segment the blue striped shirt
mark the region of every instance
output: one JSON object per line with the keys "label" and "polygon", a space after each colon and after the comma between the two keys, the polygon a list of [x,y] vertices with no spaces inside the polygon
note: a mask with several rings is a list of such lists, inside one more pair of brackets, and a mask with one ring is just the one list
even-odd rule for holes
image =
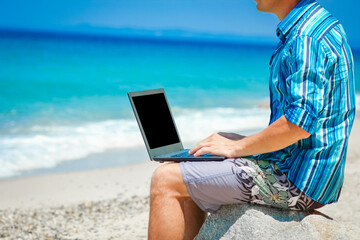
{"label": "blue striped shirt", "polygon": [[351,51],[347,41],[345,33],[339,21],[323,8],[315,0],[302,0],[278,26],[277,33],[280,41],[270,61],[270,91],[271,109],[270,124],[284,115],[286,119],[299,126],[311,134],[309,138],[301,140],[279,151],[253,156],[257,158],[276,161],[282,172],[287,172],[289,180],[309,197],[323,204],[329,204],[337,201],[342,187],[344,176],[344,170],[348,141],[355,114],[354,64]]}

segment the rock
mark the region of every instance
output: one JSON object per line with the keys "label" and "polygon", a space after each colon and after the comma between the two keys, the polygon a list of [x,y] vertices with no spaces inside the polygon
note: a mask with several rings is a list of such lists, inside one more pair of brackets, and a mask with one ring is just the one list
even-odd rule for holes
{"label": "rock", "polygon": [[210,214],[195,239],[198,240],[220,239],[225,240],[231,239],[242,240],[250,240],[254,239],[259,240],[265,239],[288,240],[295,239],[293,240],[312,239],[327,240],[360,239],[360,230],[357,226],[346,224],[342,224],[319,212],[315,211],[311,214],[307,212],[284,210],[259,205],[245,204],[240,204],[236,205],[227,205],[222,207],[214,214]]}

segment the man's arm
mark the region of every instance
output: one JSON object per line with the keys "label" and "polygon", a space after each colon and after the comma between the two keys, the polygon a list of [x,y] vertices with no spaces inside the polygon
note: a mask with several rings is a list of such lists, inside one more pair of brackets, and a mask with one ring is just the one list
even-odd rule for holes
{"label": "man's arm", "polygon": [[206,153],[210,153],[216,155],[225,156],[229,158],[253,155],[271,152],[279,150],[293,144],[302,139],[308,138],[310,135],[307,131],[292,123],[283,116],[276,121],[264,130],[256,134],[237,140],[232,140],[218,134],[214,134],[200,142],[189,151],[190,154],[195,154],[196,157]]}

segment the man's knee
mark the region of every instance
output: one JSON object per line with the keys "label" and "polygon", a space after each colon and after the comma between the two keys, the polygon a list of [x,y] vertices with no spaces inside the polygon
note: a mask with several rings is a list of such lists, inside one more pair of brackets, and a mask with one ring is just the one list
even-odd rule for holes
{"label": "man's knee", "polygon": [[154,197],[159,195],[163,196],[165,195],[169,195],[181,197],[187,197],[188,193],[181,173],[180,166],[178,163],[169,163],[161,166],[157,168],[154,172],[152,176],[151,183],[150,195]]}

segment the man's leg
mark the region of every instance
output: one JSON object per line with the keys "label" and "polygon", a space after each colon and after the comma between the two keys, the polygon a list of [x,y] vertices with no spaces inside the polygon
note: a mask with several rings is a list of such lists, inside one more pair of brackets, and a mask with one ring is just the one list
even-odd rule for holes
{"label": "man's leg", "polygon": [[196,235],[205,220],[207,214],[200,209],[198,207],[192,200],[188,192],[181,173],[180,166],[178,163],[169,163],[161,166],[155,170],[152,177],[150,193],[150,211],[148,235],[149,239],[193,239]]}
{"label": "man's leg", "polygon": [[192,240],[197,235],[207,216],[207,213],[203,212],[191,198],[184,202],[183,213],[184,211],[185,223],[185,232],[183,240],[184,239],[190,239]]}

